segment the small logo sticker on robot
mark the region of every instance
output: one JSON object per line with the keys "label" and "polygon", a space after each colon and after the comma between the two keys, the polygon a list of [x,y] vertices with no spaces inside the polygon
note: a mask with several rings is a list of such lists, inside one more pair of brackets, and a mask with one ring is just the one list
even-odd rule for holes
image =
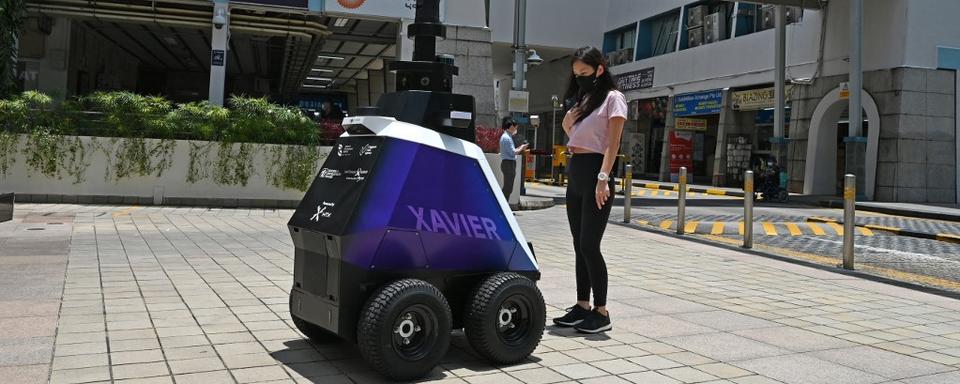
{"label": "small logo sticker on robot", "polygon": [[332,213],[331,208],[335,207],[335,203],[326,202],[322,202],[320,206],[319,204],[317,207],[316,213],[312,216],[310,220],[315,222],[319,222],[321,218],[327,218],[331,217]]}
{"label": "small logo sticker on robot", "polygon": [[353,146],[348,144],[338,144],[337,149],[337,155],[340,157],[350,156],[353,151]]}
{"label": "small logo sticker on robot", "polygon": [[341,171],[333,169],[327,168],[323,168],[320,172],[320,173],[319,177],[323,179],[333,179],[342,175]]}
{"label": "small logo sticker on robot", "polygon": [[350,170],[346,171],[346,174],[351,176],[346,177],[346,180],[351,181],[358,182],[358,183],[365,180],[366,176],[370,171],[359,168],[355,170]]}
{"label": "small logo sticker on robot", "polygon": [[360,151],[360,157],[372,155],[374,150],[376,150],[378,146],[367,144],[362,147]]}

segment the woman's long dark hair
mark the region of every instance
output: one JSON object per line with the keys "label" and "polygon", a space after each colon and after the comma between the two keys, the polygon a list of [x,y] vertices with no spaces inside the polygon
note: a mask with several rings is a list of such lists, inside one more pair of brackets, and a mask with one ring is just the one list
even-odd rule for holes
{"label": "woman's long dark hair", "polygon": [[[576,122],[580,122],[597,109],[605,100],[608,93],[612,90],[617,90],[615,78],[611,73],[604,56],[597,48],[590,46],[586,46],[580,48],[575,51],[571,60],[571,67],[575,62],[579,61],[592,67],[596,72],[601,64],[604,68],[603,73],[598,76],[596,85],[592,91],[588,92],[582,91],[577,83],[575,74],[571,73],[567,90],[564,99],[565,100],[580,104],[581,114]],[[568,104],[568,108],[573,106]]]}

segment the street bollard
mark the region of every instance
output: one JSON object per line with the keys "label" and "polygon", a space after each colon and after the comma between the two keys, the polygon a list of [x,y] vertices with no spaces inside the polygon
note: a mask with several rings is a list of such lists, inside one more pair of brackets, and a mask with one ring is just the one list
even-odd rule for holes
{"label": "street bollard", "polygon": [[754,186],[754,175],[753,171],[746,171],[744,182],[744,229],[743,248],[752,249],[753,237],[753,220]]}
{"label": "street bollard", "polygon": [[686,200],[687,178],[687,167],[681,167],[679,176],[678,207],[677,235],[683,235],[685,231],[685,212]]}
{"label": "street bollard", "polygon": [[854,270],[854,254],[855,218],[856,176],[852,174],[846,174],[844,177],[844,190],[843,194],[844,204],[843,262],[842,267],[849,270]]}
{"label": "street bollard", "polygon": [[624,181],[625,179],[625,188],[623,189],[624,197],[624,208],[623,223],[631,223],[631,213],[632,185],[632,165],[627,163],[626,167]]}

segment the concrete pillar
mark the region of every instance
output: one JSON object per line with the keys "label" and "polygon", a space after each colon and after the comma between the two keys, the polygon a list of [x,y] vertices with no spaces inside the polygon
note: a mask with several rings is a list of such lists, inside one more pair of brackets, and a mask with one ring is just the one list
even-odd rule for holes
{"label": "concrete pillar", "polygon": [[669,162],[670,158],[670,146],[669,139],[670,135],[674,130],[675,123],[674,122],[674,117],[672,108],[674,101],[674,96],[671,94],[668,99],[667,108],[667,112],[665,120],[663,143],[661,158],[660,173],[659,181],[670,181],[670,166]]}
{"label": "concrete pillar", "polygon": [[36,90],[51,96],[57,103],[69,96],[68,67],[68,60],[70,53],[72,30],[72,23],[70,18],[55,18],[50,35],[47,35],[42,59],[25,61],[24,72],[18,75],[24,80],[24,88],[28,90]]}
{"label": "concrete pillar", "polygon": [[413,20],[407,19],[401,19],[396,50],[397,54],[397,61],[408,61],[412,60],[413,56],[414,41],[408,38],[408,28],[413,22]]}
{"label": "concrete pillar", "polygon": [[223,105],[228,51],[230,13],[228,0],[216,0],[213,12],[211,42],[211,59],[209,89],[209,103],[213,105]]}
{"label": "concrete pillar", "polygon": [[385,91],[384,79],[385,81],[384,70],[368,70],[368,83],[370,103],[371,105],[375,105]]}
{"label": "concrete pillar", "polygon": [[727,149],[726,143],[727,125],[733,125],[735,111],[731,109],[730,93],[729,89],[722,90],[722,99],[721,103],[722,107],[719,117],[717,136],[712,183],[713,186],[723,186],[725,183],[726,159]]}

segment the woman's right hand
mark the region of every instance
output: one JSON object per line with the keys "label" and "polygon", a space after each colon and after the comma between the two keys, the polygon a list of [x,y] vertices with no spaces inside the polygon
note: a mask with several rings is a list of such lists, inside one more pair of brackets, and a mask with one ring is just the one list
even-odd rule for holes
{"label": "woman's right hand", "polygon": [[579,118],[581,112],[579,107],[575,107],[568,110],[562,122],[563,129],[569,133],[573,126]]}

